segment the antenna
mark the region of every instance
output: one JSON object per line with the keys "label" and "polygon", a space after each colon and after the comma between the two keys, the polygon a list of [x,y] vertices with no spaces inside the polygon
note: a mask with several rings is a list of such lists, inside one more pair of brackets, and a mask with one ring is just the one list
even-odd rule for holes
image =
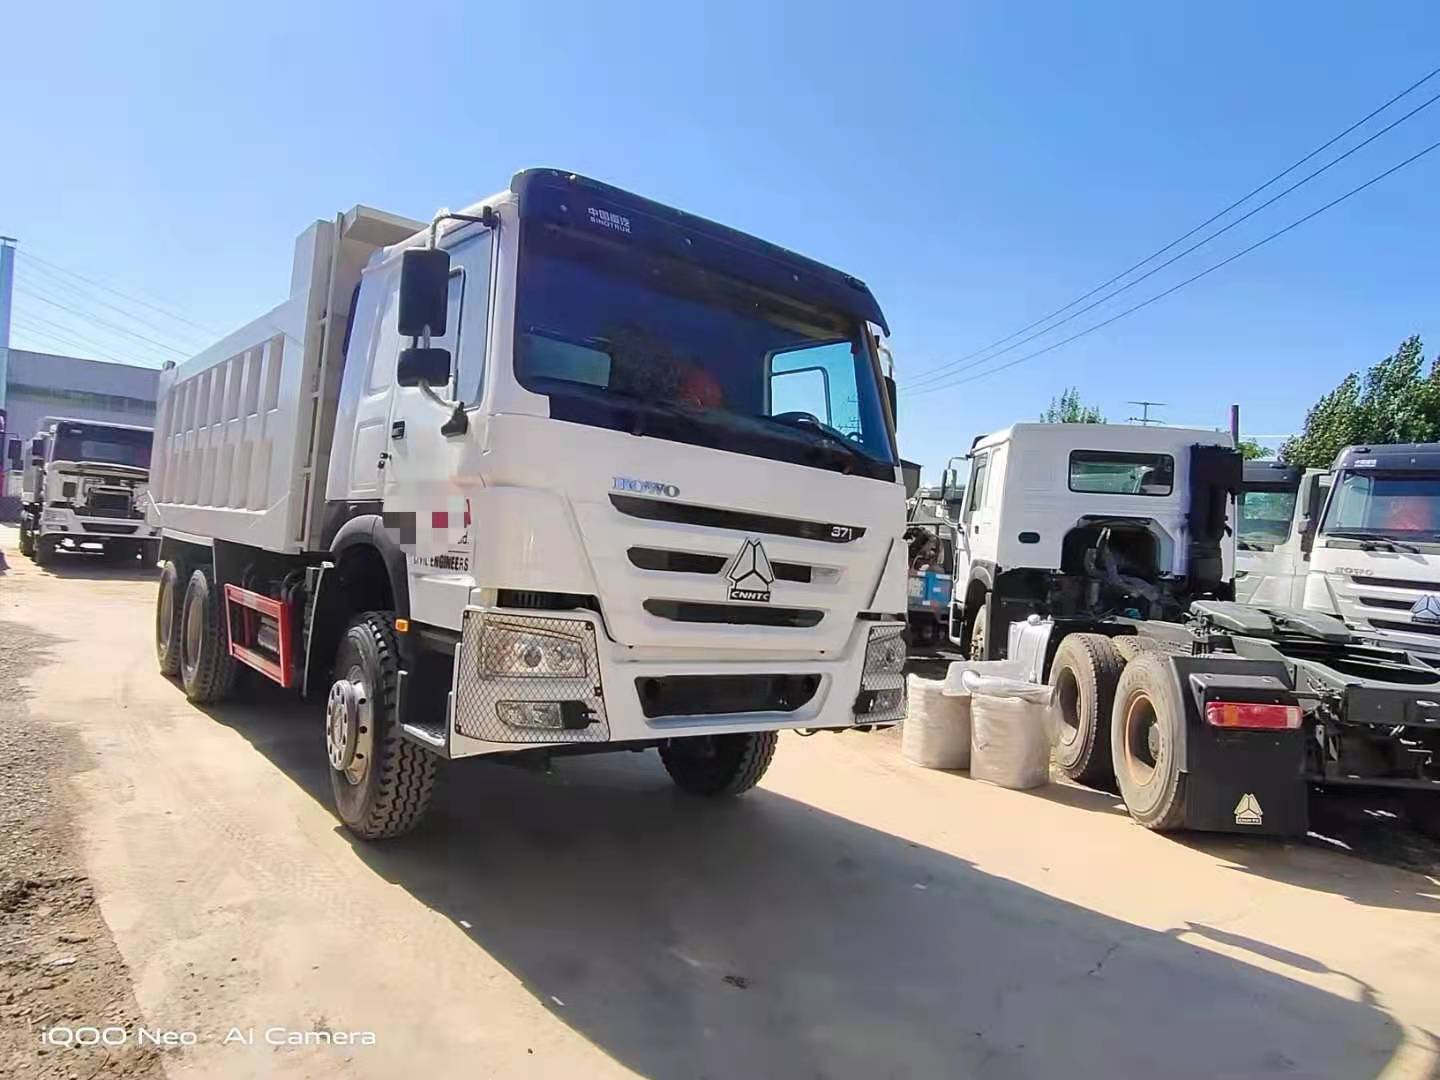
{"label": "antenna", "polygon": [[1165,407],[1168,403],[1153,401],[1133,400],[1126,403],[1142,406],[1142,415],[1138,417],[1134,416],[1129,417],[1128,421],[1145,426],[1162,423],[1160,418],[1150,416],[1150,408],[1155,407]]}

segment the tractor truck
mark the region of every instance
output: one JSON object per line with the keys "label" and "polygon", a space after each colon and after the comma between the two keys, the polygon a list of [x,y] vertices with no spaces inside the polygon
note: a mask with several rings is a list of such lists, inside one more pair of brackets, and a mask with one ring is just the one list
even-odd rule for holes
{"label": "tractor truck", "polygon": [[1298,834],[1307,831],[1310,788],[1367,787],[1405,793],[1417,824],[1432,832],[1440,827],[1440,673],[1401,650],[1363,640],[1334,616],[1273,602],[1233,602],[1235,502],[1243,487],[1242,461],[1226,434],[1155,426],[1020,424],[975,441],[960,534],[961,550],[950,620],[953,640],[975,659],[1021,659],[1028,677],[1054,686],[1059,716],[1054,761],[1067,777],[1093,786],[1117,785],[1132,818],[1150,828]]}
{"label": "tractor truck", "polygon": [[361,838],[394,837],[419,823],[444,759],[653,749],[677,786],[700,796],[738,795],[760,781],[783,729],[848,731],[896,724],[905,713],[906,495],[894,438],[894,385],[880,367],[886,319],[861,280],[750,235],[569,172],[531,168],[482,203],[421,222],[361,207],[313,224],[296,241],[289,300],[161,377],[151,511],[163,537],[155,627],[158,662],[194,702],[220,702],[235,692],[238,665],[324,703],[325,746],[337,814]]}

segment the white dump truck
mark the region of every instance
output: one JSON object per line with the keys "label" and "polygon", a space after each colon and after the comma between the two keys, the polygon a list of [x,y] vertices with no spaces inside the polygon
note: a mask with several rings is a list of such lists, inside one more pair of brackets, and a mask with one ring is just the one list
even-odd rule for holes
{"label": "white dump truck", "polygon": [[50,565],[58,552],[98,551],[113,559],[145,559],[153,566],[159,549],[159,533],[144,517],[153,435],[151,428],[79,419],[45,418],[40,431],[30,440],[22,471],[19,549],[42,565]]}
{"label": "white dump truck", "polygon": [[161,376],[152,515],[164,534],[156,624],[158,660],[197,703],[225,699],[241,663],[282,685],[325,698],[325,738],[338,817],[357,835],[375,839],[408,831],[423,815],[442,758],[654,748],[680,788],[711,797],[748,790],[768,767],[780,729],[869,729],[904,716],[905,494],[895,442],[893,384],[882,372],[878,338],[889,331],[877,302],[862,281],[756,238],[571,173],[528,169],[497,195],[426,224],[359,207],[307,228],[296,245],[289,301]]}

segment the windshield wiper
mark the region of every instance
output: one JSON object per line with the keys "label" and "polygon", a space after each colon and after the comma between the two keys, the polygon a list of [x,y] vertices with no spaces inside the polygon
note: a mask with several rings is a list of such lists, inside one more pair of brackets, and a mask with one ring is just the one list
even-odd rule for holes
{"label": "windshield wiper", "polygon": [[1420,553],[1420,549],[1412,544],[1361,531],[1349,530],[1330,530],[1323,535],[1359,541],[1360,550],[1386,550],[1395,552]]}
{"label": "windshield wiper", "polygon": [[761,416],[755,418],[805,434],[819,436],[828,444],[843,449],[848,457],[861,460],[871,460],[848,437],[819,421],[787,420],[777,416]]}

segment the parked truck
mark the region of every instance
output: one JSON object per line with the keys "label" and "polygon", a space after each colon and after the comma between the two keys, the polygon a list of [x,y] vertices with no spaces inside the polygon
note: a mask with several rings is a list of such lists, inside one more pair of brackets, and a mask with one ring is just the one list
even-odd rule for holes
{"label": "parked truck", "polygon": [[78,552],[89,549],[118,560],[144,558],[153,566],[159,550],[159,534],[144,518],[153,433],[151,428],[70,418],[45,418],[40,431],[30,440],[26,460],[15,454],[22,475],[19,548],[41,565],[50,565],[59,551]]}
{"label": "parked truck", "polygon": [[943,641],[947,634],[947,621],[952,589],[955,557],[955,529],[948,516],[938,488],[920,488],[907,504],[907,520],[904,538],[908,549],[907,616],[910,643],[927,646]]}
{"label": "parked truck", "polygon": [[1440,822],[1440,672],[1414,663],[1407,653],[1365,642],[1332,616],[1273,603],[1237,604],[1232,594],[1234,502],[1243,485],[1242,461],[1225,434],[1154,426],[1021,424],[975,441],[950,623],[954,640],[973,657],[1022,659],[1029,677],[1055,687],[1059,717],[1055,762],[1069,778],[1091,785],[1117,784],[1132,818],[1150,828],[1303,834],[1308,826],[1308,797],[1311,786],[1393,789],[1408,793],[1416,822],[1433,831]]}
{"label": "parked truck", "polygon": [[309,227],[297,240],[289,300],[160,378],[153,513],[164,537],[156,619],[158,661],[195,702],[220,702],[234,691],[237,664],[325,701],[325,744],[338,817],[362,838],[390,837],[412,828],[424,813],[441,759],[655,748],[676,785],[704,796],[738,795],[768,768],[780,729],[854,730],[894,724],[904,715],[905,497],[893,427],[893,384],[880,370],[879,337],[889,332],[878,304],[862,281],[764,241],[575,174],[528,169],[494,197],[423,223],[360,207]]}

